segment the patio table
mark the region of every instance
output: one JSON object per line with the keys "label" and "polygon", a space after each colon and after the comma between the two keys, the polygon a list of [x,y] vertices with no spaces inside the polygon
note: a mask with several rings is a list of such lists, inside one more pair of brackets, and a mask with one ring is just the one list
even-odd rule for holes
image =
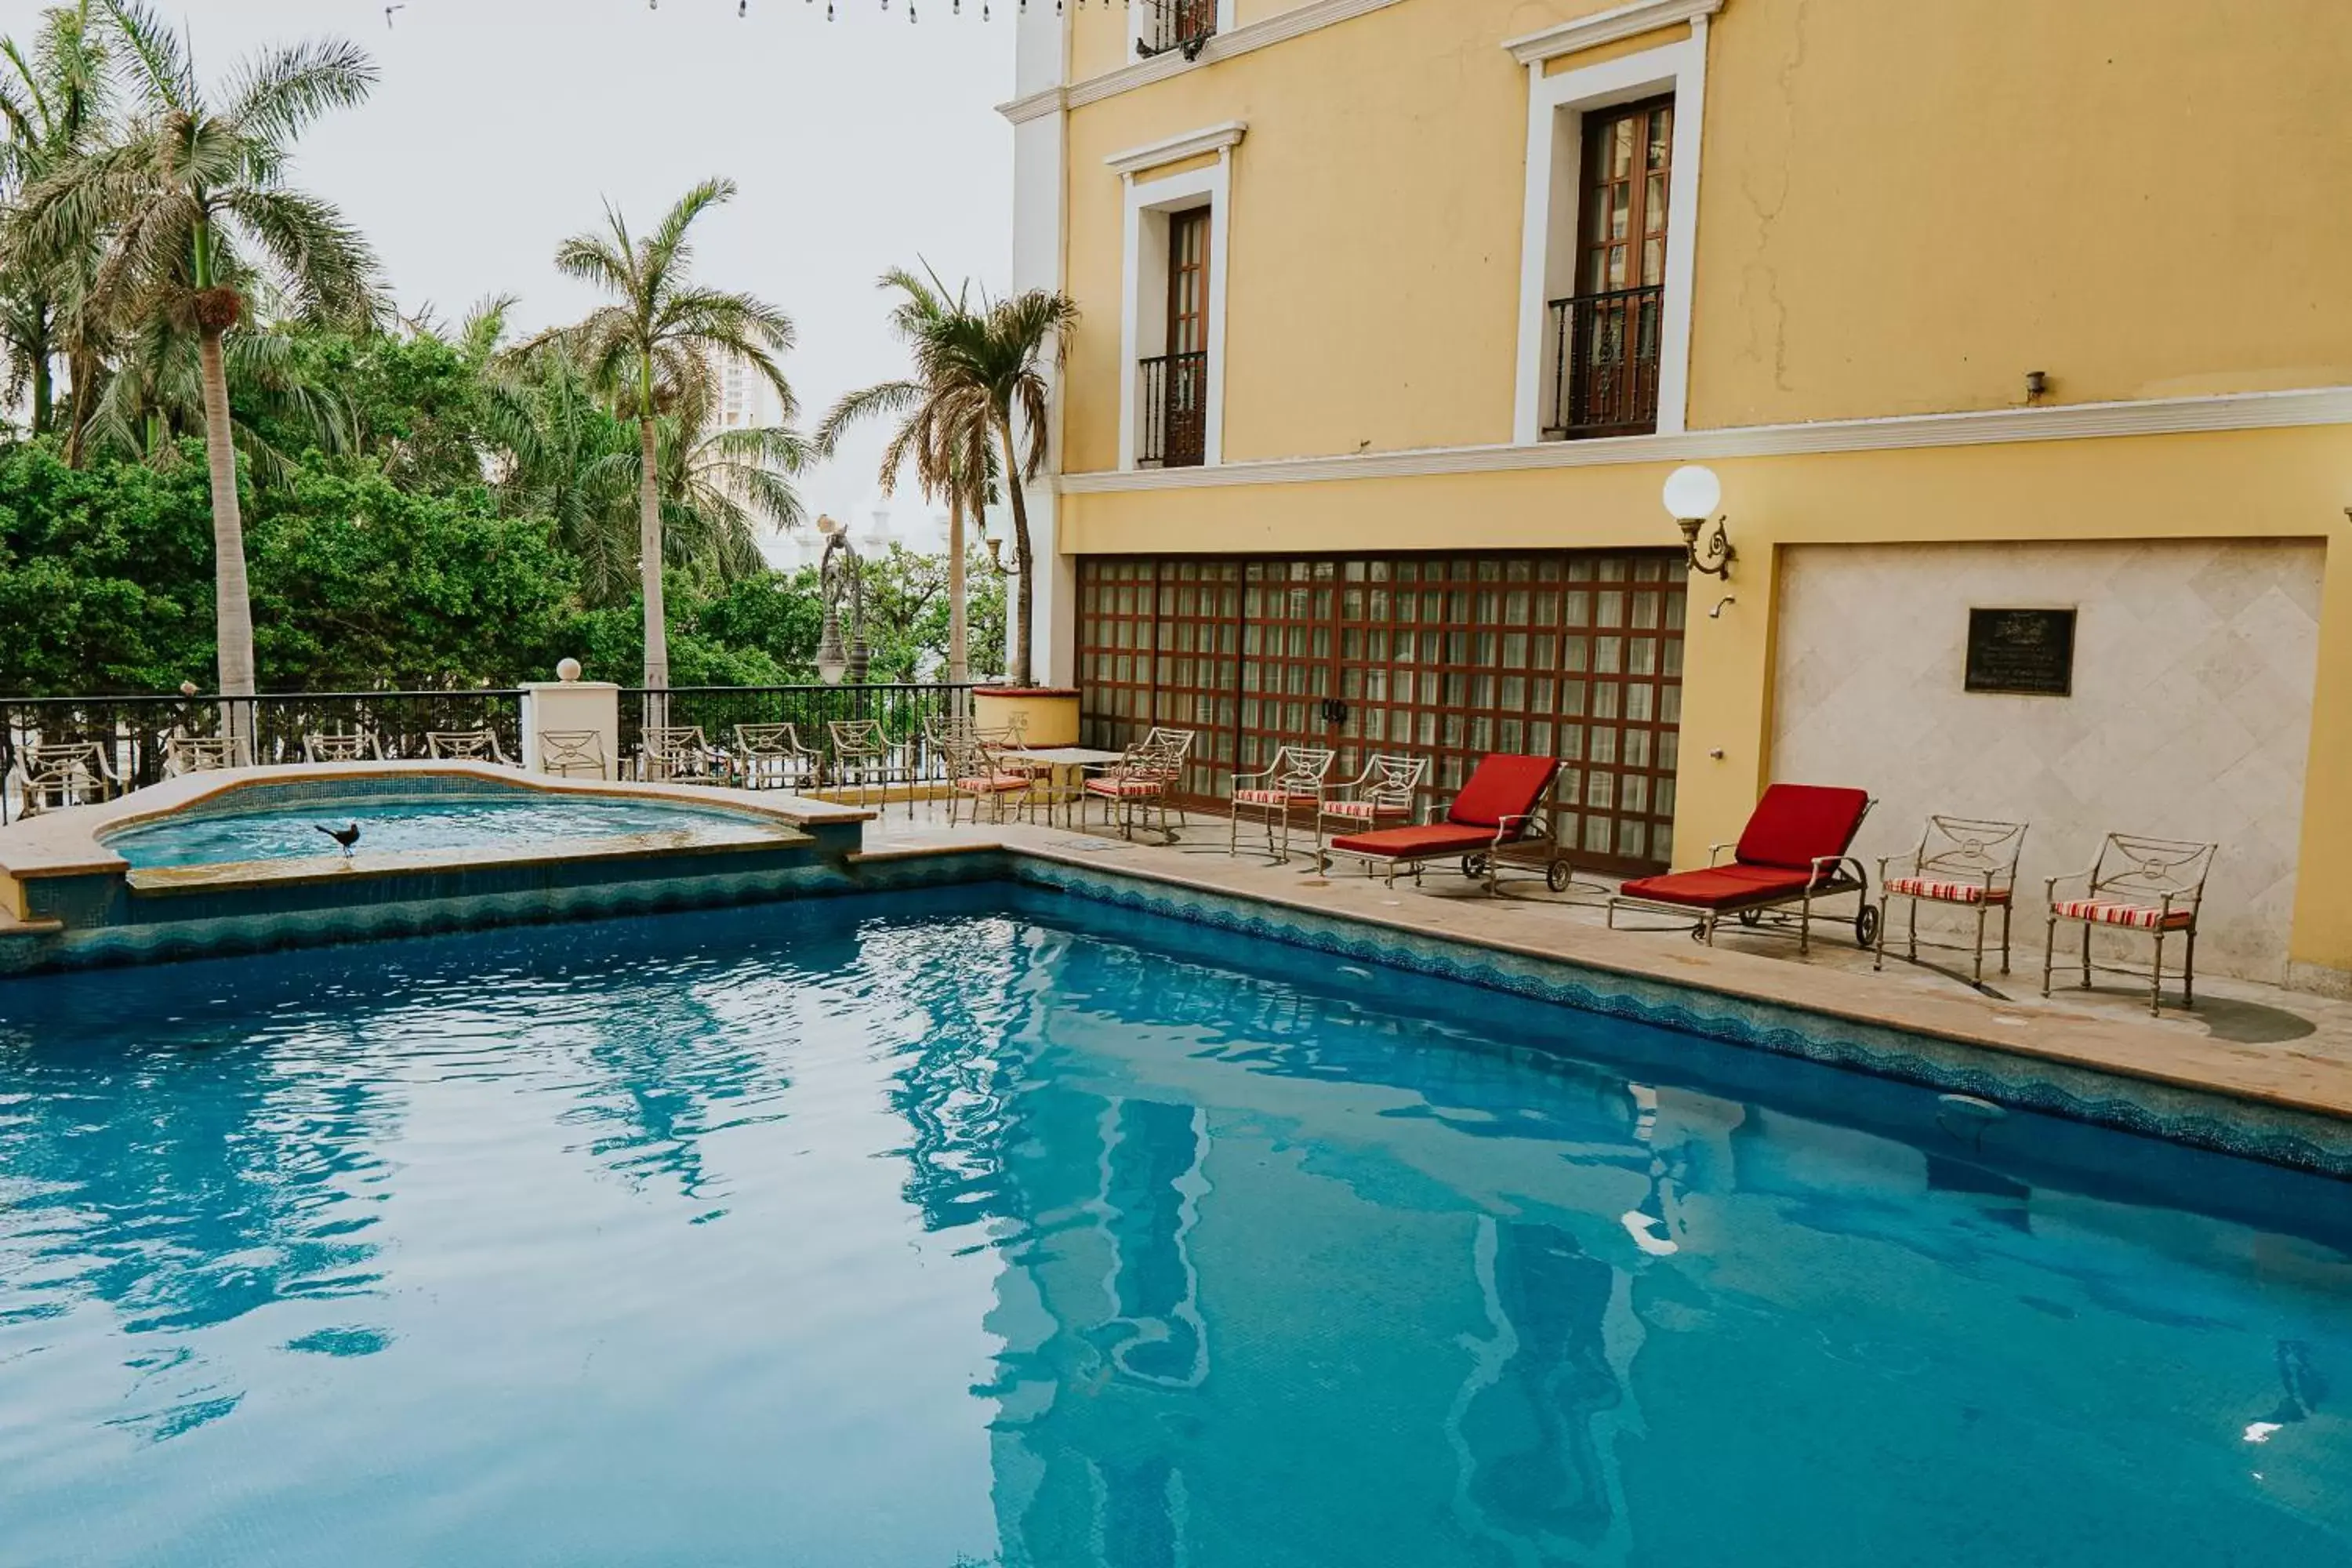
{"label": "patio table", "polygon": [[1030,763],[1047,769],[1054,785],[1047,800],[1047,820],[1050,825],[1054,806],[1060,803],[1071,807],[1071,826],[1076,827],[1076,812],[1081,797],[1075,784],[1064,790],[1065,775],[1082,773],[1086,769],[1108,766],[1124,760],[1125,752],[1076,746],[1060,747],[1025,748],[1003,752],[1004,759],[1014,763]]}

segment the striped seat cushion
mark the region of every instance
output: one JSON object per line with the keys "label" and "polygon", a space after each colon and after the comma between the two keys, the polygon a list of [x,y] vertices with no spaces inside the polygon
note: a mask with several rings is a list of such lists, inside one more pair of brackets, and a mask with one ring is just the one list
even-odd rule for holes
{"label": "striped seat cushion", "polygon": [[1157,795],[1163,793],[1163,786],[1157,781],[1136,779],[1097,778],[1087,781],[1084,787],[1087,793],[1114,797],[1133,797]]}
{"label": "striped seat cushion", "polygon": [[2060,919],[2140,929],[2187,930],[2193,921],[2193,910],[2173,910],[2168,915],[2158,906],[2090,899],[2063,900],[2053,905],[2053,913]]}
{"label": "striped seat cushion", "polygon": [[1297,794],[1279,790],[1254,789],[1235,790],[1233,799],[1237,804],[1271,806],[1277,805],[1313,805],[1318,797],[1312,794]]}
{"label": "striped seat cushion", "polygon": [[1382,817],[1402,818],[1409,816],[1409,808],[1400,805],[1365,801],[1337,801],[1326,803],[1323,807],[1324,815],[1348,819],[1369,822]]}
{"label": "striped seat cushion", "polygon": [[1025,788],[1032,781],[1025,775],[1001,774],[989,777],[967,777],[955,780],[955,788],[969,793],[1003,793]]}
{"label": "striped seat cushion", "polygon": [[1972,905],[1979,903],[2003,904],[2010,900],[2010,890],[2003,889],[1988,889],[1981,882],[1955,881],[1916,877],[1895,877],[1885,881],[1885,891],[1891,895]]}

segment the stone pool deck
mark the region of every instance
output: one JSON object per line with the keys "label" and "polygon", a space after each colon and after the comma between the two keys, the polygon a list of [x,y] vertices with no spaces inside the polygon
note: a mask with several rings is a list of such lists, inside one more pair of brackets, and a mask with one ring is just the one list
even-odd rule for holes
{"label": "stone pool deck", "polygon": [[993,847],[1280,904],[1837,1016],[2007,1052],[2352,1121],[2352,1003],[2232,979],[2200,979],[2197,1008],[2148,1016],[2146,984],[2103,973],[2091,992],[2062,987],[2046,1002],[2039,995],[2041,951],[2018,951],[2012,974],[1990,973],[1983,993],[1965,979],[1966,954],[1930,954],[1949,971],[1889,960],[1877,973],[1843,923],[1817,922],[1811,954],[1801,960],[1793,938],[1727,928],[1710,950],[1675,931],[1610,931],[1604,924],[1605,885],[1582,882],[1561,895],[1526,877],[1507,879],[1497,899],[1453,872],[1432,868],[1419,888],[1402,879],[1393,889],[1345,867],[1320,877],[1303,855],[1281,866],[1262,853],[1228,856],[1223,820],[1195,818],[1173,846],[1102,832],[1016,822],[949,826],[943,806],[899,803],[867,825],[866,860]]}

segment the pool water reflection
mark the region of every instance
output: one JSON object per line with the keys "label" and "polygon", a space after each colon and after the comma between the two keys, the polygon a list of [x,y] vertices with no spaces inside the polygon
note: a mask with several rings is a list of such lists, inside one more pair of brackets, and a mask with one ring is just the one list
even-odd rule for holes
{"label": "pool water reflection", "polygon": [[2352,1552],[2352,1231],[2345,1186],[2027,1116],[1954,1121],[1925,1092],[1029,893],[987,889],[917,899],[591,924],[154,969],[0,985],[0,1559],[41,1563],[339,1562],[1448,1564],[2336,1562]]}

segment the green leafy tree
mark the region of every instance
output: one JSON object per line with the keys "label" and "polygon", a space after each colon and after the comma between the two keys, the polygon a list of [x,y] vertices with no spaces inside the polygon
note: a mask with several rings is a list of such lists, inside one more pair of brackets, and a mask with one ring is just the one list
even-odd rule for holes
{"label": "green leafy tree", "polygon": [[442,689],[510,679],[553,666],[577,611],[574,571],[545,519],[501,517],[487,488],[478,484],[439,494],[418,494],[368,466],[352,473],[307,470],[259,500],[255,531],[254,595],[262,611],[260,655],[276,688],[295,689]]}
{"label": "green leafy tree", "polygon": [[111,463],[86,470],[67,464],[55,443],[44,439],[0,451],[0,691],[11,695],[161,692],[204,675],[214,657],[208,559],[209,504],[201,468],[190,462],[173,474]]}
{"label": "green leafy tree", "polygon": [[[106,124],[110,96],[105,51],[91,21],[89,0],[46,11],[29,52],[12,39],[0,43],[0,113],[9,134],[0,148],[0,192],[12,201],[84,153]],[[82,320],[96,246],[94,234],[76,233],[37,246],[23,232],[12,232],[0,250],[0,339],[5,339],[9,396],[29,396],[30,432],[37,437],[51,430],[55,420],[54,358],[69,351],[76,372],[69,379],[78,394],[87,390],[81,371],[88,357]]]}
{"label": "green leafy tree", "polygon": [[671,684],[666,616],[659,418],[692,396],[709,402],[713,364],[731,361],[748,367],[775,389],[788,421],[797,405],[775,357],[792,347],[795,330],[784,312],[748,294],[707,289],[693,282],[691,231],[698,219],[735,195],[733,182],[712,179],[688,192],[644,240],[635,239],[619,211],[608,207],[605,228],[575,236],[559,249],[556,265],[569,277],[595,285],[614,298],[567,333],[588,379],[619,416],[635,421],[639,438],[639,558],[644,623],[643,684],[658,690]]}
{"label": "green leafy tree", "polygon": [[137,109],[121,137],[74,158],[26,192],[26,232],[30,242],[44,247],[98,231],[109,237],[91,284],[100,307],[121,322],[162,321],[195,335],[214,521],[219,687],[226,694],[249,694],[256,689],[254,637],[224,342],[245,310],[244,282],[265,276],[299,311],[319,321],[362,321],[376,310],[376,265],[366,244],[331,205],[285,184],[292,146],[302,131],[324,113],[362,102],[376,79],[373,64],[355,45],[325,40],[268,52],[247,63],[216,96],[205,92],[180,40],[142,0],[107,0],[106,11],[128,66]]}

